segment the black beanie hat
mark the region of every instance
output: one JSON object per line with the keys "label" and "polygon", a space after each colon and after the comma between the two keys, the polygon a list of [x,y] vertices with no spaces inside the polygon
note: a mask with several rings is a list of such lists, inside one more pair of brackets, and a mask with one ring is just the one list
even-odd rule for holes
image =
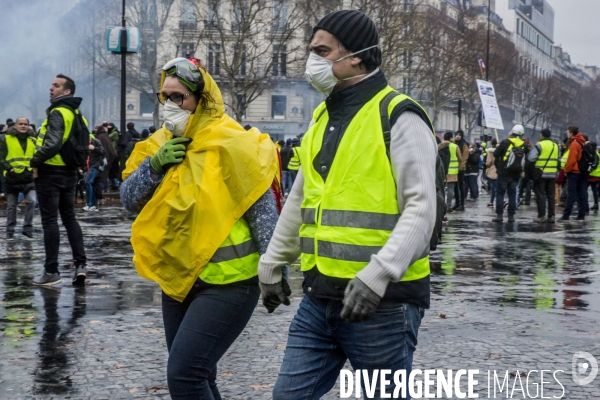
{"label": "black beanie hat", "polygon": [[[378,34],[377,29],[373,21],[366,15],[362,12],[357,10],[343,10],[330,13],[321,19],[313,29],[313,35],[317,30],[322,29],[328,32],[337,38],[344,46],[349,51],[356,52],[378,44]],[[371,70],[381,65],[382,59],[381,51],[378,46],[356,55],[362,59],[366,67]]]}

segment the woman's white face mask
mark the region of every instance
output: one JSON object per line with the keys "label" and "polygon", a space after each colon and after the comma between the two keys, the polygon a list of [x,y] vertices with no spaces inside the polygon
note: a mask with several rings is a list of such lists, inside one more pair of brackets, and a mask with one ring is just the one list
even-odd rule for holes
{"label": "woman's white face mask", "polygon": [[[316,89],[325,94],[328,95],[332,92],[334,87],[340,80],[333,74],[333,64],[375,47],[378,45],[374,45],[351,54],[334,61],[328,60],[314,53],[310,54],[306,64],[305,76],[308,82]],[[344,80],[349,80],[361,76],[365,76],[368,74],[361,74],[355,76],[343,79]]]}
{"label": "woman's white face mask", "polygon": [[172,132],[173,136],[180,137],[184,134],[188,124],[190,116],[193,112],[186,110],[182,109],[174,103],[167,99],[163,107],[163,115],[165,122],[164,124],[165,128]]}

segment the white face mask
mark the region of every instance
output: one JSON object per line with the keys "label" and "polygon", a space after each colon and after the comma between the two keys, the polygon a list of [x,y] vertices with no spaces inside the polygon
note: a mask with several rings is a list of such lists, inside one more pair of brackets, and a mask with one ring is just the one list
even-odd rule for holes
{"label": "white face mask", "polygon": [[164,127],[172,132],[173,136],[177,137],[181,137],[185,132],[190,116],[192,112],[187,110],[182,109],[174,103],[167,99],[163,107],[163,116],[165,120]]}
{"label": "white face mask", "polygon": [[[333,64],[342,60],[360,53],[378,46],[375,45],[351,54],[334,61],[328,60],[314,53],[310,54],[306,64],[305,76],[308,82],[316,89],[325,94],[329,95],[335,86],[340,80],[333,74]],[[367,75],[366,73],[343,79],[344,80],[349,80],[358,77]]]}

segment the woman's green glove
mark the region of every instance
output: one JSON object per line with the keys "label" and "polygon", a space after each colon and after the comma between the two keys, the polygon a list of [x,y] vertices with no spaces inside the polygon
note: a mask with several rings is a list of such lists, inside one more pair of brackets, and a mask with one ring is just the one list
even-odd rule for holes
{"label": "woman's green glove", "polygon": [[174,138],[166,142],[150,160],[150,168],[156,173],[161,174],[165,173],[167,169],[174,165],[181,163],[184,159],[187,148],[187,145],[193,140],[190,138],[185,138],[181,137],[179,138]]}

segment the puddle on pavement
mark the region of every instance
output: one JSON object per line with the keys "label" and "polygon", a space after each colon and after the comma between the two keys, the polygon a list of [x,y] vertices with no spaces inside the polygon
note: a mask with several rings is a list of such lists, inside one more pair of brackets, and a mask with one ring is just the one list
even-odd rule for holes
{"label": "puddle on pavement", "polygon": [[484,301],[505,306],[532,308],[538,310],[562,309],[569,310],[582,310],[600,312],[597,300],[600,294],[600,256],[594,252],[598,247],[598,222],[590,220],[584,228],[581,224],[533,224],[528,221],[518,221],[513,224],[495,224],[484,221],[472,221],[456,220],[446,228],[442,245],[431,255],[432,293],[439,295],[455,295],[466,301]]}

